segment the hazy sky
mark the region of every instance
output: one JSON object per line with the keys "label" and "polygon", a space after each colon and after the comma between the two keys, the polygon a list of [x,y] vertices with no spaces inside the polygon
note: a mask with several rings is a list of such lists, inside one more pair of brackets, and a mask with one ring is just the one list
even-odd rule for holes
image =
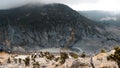
{"label": "hazy sky", "polygon": [[69,6],[75,10],[97,10],[112,11],[118,11],[119,10],[120,12],[120,0],[0,0],[0,9],[5,9],[17,6],[19,6],[29,3],[37,2],[44,3],[63,3]]}

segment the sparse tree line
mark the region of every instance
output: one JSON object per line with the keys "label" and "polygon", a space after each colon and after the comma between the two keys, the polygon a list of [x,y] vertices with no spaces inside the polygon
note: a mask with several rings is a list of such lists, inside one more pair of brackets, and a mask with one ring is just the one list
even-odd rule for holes
{"label": "sparse tree line", "polygon": [[[41,61],[39,61],[40,59],[38,58],[44,58],[47,63],[50,63],[51,61],[55,61],[51,64],[55,66],[55,68],[56,68],[62,65],[65,65],[67,59],[72,58],[74,59],[74,63],[71,65],[71,68],[79,68],[81,66],[91,66],[88,64],[83,62],[79,62],[79,57],[82,58],[88,57],[87,56],[85,52],[83,52],[83,53],[79,55],[79,54],[72,52],[60,52],[56,57],[56,54],[53,54],[49,52],[44,52],[40,51],[42,52],[35,52],[29,55],[24,59],[20,58],[16,59],[15,56],[10,56],[12,57],[8,58],[7,63],[9,64],[13,63],[23,65],[26,67],[39,68],[43,67],[44,65],[41,64]],[[106,57],[108,61],[115,61],[117,64],[119,68],[120,68],[120,47],[115,47],[114,50],[115,50],[114,54],[112,54]],[[105,49],[101,49],[101,53],[106,53],[106,50]],[[102,62],[104,59],[100,59],[98,58],[97,60]],[[69,68],[70,68],[70,67],[66,67]],[[93,62],[94,64],[94,61]]]}
{"label": "sparse tree line", "polygon": [[50,53],[51,52],[40,52],[38,53],[36,52],[30,55],[24,59],[18,58],[17,60],[16,58],[12,56],[9,58],[8,57],[7,63],[9,64],[13,63],[17,64],[21,64],[25,66],[26,67],[31,67],[32,65],[32,68],[41,68],[42,66],[39,61],[38,58],[44,58],[46,61],[47,62],[53,61],[57,63],[54,63],[55,67],[56,68],[61,65],[65,64],[67,58],[68,60],[71,56],[73,59],[77,59],[76,60],[80,57],[81,57],[85,58],[86,56],[86,54],[84,53],[79,56],[79,55],[73,52],[68,53],[66,52],[60,52],[59,56],[56,57],[55,55]]}

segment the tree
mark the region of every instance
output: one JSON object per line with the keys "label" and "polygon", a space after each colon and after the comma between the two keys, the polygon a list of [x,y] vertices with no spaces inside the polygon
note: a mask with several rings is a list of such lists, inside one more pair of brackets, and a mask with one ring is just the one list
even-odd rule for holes
{"label": "tree", "polygon": [[21,64],[22,59],[20,58],[18,59],[20,64]]}
{"label": "tree", "polygon": [[81,55],[82,58],[85,58],[86,56],[85,52],[84,51]]}
{"label": "tree", "polygon": [[40,66],[39,62],[34,62],[33,64],[33,68],[40,68]]}
{"label": "tree", "polygon": [[11,63],[11,59],[9,58],[8,57],[7,63]]}
{"label": "tree", "polygon": [[101,53],[105,53],[106,52],[104,48],[102,48],[101,51]]}
{"label": "tree", "polygon": [[119,68],[120,68],[120,47],[116,46],[118,47],[113,48],[115,49],[115,53],[110,55],[111,56],[106,57],[110,60],[115,60],[113,61],[117,62]]}
{"label": "tree", "polygon": [[26,57],[24,61],[25,65],[25,66],[29,66],[30,64],[30,58],[28,56],[27,59]]}
{"label": "tree", "polygon": [[61,59],[60,63],[63,64],[65,63],[66,59],[70,58],[69,57],[67,53],[63,52],[61,52],[60,55],[60,59]]}

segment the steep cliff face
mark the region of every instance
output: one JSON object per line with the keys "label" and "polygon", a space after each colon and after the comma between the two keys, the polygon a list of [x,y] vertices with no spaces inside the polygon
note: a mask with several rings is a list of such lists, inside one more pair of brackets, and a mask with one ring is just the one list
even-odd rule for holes
{"label": "steep cliff face", "polygon": [[[62,4],[55,4],[41,5],[43,6],[37,5],[29,5],[31,4],[20,7],[7,10],[1,10],[0,13],[0,42],[6,45],[10,48],[14,50],[39,50],[40,48],[59,47],[64,47],[71,48],[75,46],[80,47],[84,47],[81,49],[85,49],[91,47],[100,47],[101,44],[105,43],[105,40],[109,39],[116,42],[119,40],[116,41],[116,37],[115,37],[105,30],[105,26],[101,24],[95,23],[95,22],[88,19],[78,13],[67,6]],[[93,42],[96,41],[100,43]],[[96,46],[91,46],[94,45]]]}

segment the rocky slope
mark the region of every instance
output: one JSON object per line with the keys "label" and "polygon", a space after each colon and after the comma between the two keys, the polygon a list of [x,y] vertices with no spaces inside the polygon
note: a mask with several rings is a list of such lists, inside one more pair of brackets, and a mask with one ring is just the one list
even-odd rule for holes
{"label": "rocky slope", "polygon": [[81,15],[77,12],[73,10],[69,7],[65,5],[61,4],[57,4],[39,5],[30,4],[26,5],[19,7],[6,10],[0,10],[0,42],[4,45],[13,50],[21,51],[38,50],[42,48],[59,47],[64,47],[76,50],[76,46],[78,49],[78,50],[90,52],[88,51],[96,51],[94,50],[99,49],[102,47],[106,47],[106,46],[115,44],[119,43],[119,39],[117,36],[110,33],[108,32],[110,31],[106,31],[105,27],[103,24],[99,24],[95,22],[88,19]]}

